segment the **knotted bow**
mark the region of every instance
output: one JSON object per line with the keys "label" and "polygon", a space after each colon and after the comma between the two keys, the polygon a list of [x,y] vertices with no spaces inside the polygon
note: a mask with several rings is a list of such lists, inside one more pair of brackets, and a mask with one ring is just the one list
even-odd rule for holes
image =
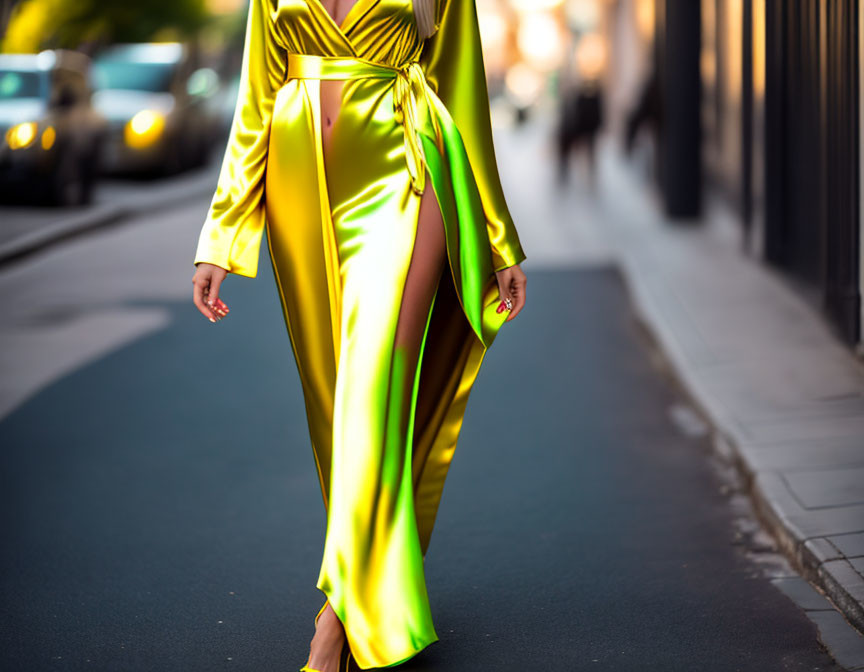
{"label": "knotted bow", "polygon": [[286,80],[293,78],[338,79],[371,77],[376,78],[394,78],[393,104],[395,121],[403,126],[406,160],[413,192],[421,195],[425,190],[426,160],[420,135],[422,129],[431,127],[437,147],[441,147],[442,137],[437,118],[433,113],[424,72],[418,61],[410,61],[398,67],[391,66],[355,57],[334,57],[287,53]]}
{"label": "knotted bow", "polygon": [[[441,136],[436,116],[430,113],[431,104],[428,97],[425,76],[422,68],[418,62],[412,61],[399,68],[393,92],[394,114],[397,123],[403,125],[407,165],[411,179],[412,188],[417,195],[425,192],[426,159],[419,133],[425,123],[430,122],[435,133],[436,143]],[[422,100],[423,106],[417,105]]]}

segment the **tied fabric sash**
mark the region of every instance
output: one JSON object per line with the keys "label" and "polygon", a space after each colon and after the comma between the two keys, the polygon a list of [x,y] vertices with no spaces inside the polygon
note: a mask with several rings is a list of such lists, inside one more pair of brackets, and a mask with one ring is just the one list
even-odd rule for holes
{"label": "tied fabric sash", "polygon": [[412,190],[421,195],[425,189],[426,159],[418,133],[425,129],[440,149],[442,140],[438,121],[428,96],[428,87],[422,67],[417,61],[410,61],[395,67],[360,58],[324,56],[305,54],[287,53],[286,79],[322,79],[337,80],[361,78],[395,79],[393,97],[394,115],[397,122],[403,126],[407,165],[411,179]]}

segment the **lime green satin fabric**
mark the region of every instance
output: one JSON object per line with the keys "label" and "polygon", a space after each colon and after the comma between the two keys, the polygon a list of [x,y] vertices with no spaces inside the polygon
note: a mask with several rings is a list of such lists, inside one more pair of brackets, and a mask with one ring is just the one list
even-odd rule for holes
{"label": "lime green satin fabric", "polygon": [[[439,0],[435,33],[425,41],[419,38],[410,0],[357,0],[340,27],[317,0],[251,0],[239,97],[219,180],[199,241],[194,263],[211,262],[239,275],[255,276],[261,239],[264,231],[304,394],[309,429],[327,517],[327,531],[318,583],[345,627],[354,658],[362,669],[398,665],[436,640],[422,565],[469,396],[483,358],[508,314],[496,312],[499,299],[494,271],[525,259],[499,183],[493,150],[486,85],[474,1]],[[395,338],[405,280],[413,251],[420,200],[431,184],[444,221],[448,263],[427,319],[416,376]],[[340,111],[331,130],[328,152],[322,150],[320,79],[344,79]]]}

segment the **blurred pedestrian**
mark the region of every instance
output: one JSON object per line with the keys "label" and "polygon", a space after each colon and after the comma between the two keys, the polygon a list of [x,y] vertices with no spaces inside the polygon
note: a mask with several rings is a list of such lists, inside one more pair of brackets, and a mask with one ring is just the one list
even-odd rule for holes
{"label": "blurred pedestrian", "polygon": [[606,62],[606,44],[602,36],[594,31],[581,36],[577,41],[572,61],[568,60],[561,76],[561,88],[557,134],[559,180],[563,185],[569,176],[570,157],[574,151],[583,150],[587,159],[589,178],[593,186],[596,182],[596,139],[603,125],[604,108],[603,101],[602,78]]}
{"label": "blurred pedestrian", "polygon": [[596,180],[596,141],[603,124],[603,104],[602,89],[596,81],[587,81],[563,91],[560,102],[557,136],[559,179],[563,184],[569,178],[569,167],[571,154],[581,148],[584,152],[587,160],[590,178],[593,184]]}

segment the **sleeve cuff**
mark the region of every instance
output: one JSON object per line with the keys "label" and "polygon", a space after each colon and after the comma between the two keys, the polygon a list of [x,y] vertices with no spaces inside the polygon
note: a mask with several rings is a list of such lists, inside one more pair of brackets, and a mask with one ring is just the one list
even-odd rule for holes
{"label": "sleeve cuff", "polygon": [[196,267],[200,263],[208,263],[222,268],[231,273],[246,277],[255,278],[257,274],[257,268],[248,264],[233,264],[223,255],[215,254],[211,251],[199,248],[194,259],[193,263]]}
{"label": "sleeve cuff", "polygon": [[506,250],[498,250],[493,247],[491,250],[494,271],[498,272],[506,268],[519,264],[527,258],[520,245],[514,248]]}

